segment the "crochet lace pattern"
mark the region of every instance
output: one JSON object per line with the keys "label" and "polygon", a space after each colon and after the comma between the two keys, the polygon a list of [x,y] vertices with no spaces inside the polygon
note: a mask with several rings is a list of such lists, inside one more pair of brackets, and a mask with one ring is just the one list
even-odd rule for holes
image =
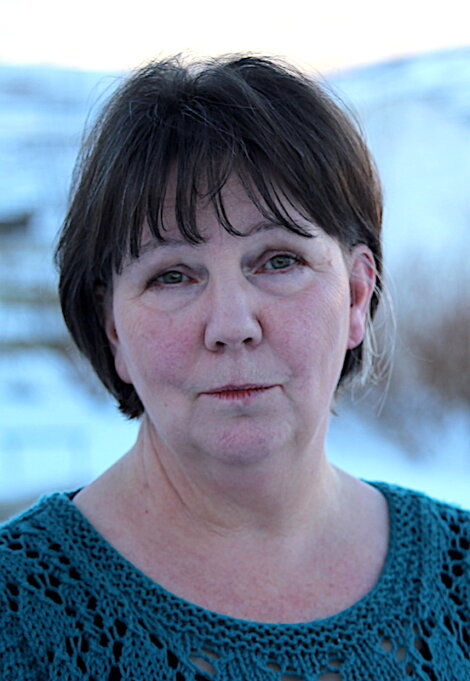
{"label": "crochet lace pattern", "polygon": [[366,596],[343,612],[323,620],[296,624],[270,624],[241,620],[211,612],[173,595],[140,572],[99,535],[71,501],[71,495],[57,492],[40,500],[37,505],[3,527],[0,532],[0,678],[5,681],[398,681],[405,679],[429,681],[463,681],[470,678],[470,513],[432,500],[421,494],[381,483],[373,483],[388,499],[391,521],[391,537],[387,559],[378,583]]}

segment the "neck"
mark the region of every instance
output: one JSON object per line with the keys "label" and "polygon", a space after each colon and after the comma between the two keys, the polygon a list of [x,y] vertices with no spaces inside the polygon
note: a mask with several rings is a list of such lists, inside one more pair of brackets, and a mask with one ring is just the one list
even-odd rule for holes
{"label": "neck", "polygon": [[[194,535],[194,531],[221,534],[280,536],[297,532],[319,530],[336,512],[341,494],[341,478],[337,470],[327,461],[323,448],[315,448],[313,443],[305,451],[279,452],[254,463],[237,466],[219,462],[198,461],[190,458],[182,460],[172,455],[156,439],[152,426],[144,418],[136,445],[126,457],[127,481],[126,489],[131,490],[135,500],[135,509],[149,520],[171,518],[172,528],[176,524],[188,534]],[[129,475],[133,479],[129,485]]]}
{"label": "neck", "polygon": [[374,584],[382,567],[386,551],[388,520],[385,500],[377,491],[329,465],[322,450],[300,453],[284,466],[272,460],[269,466],[260,463],[222,472],[171,466],[176,458],[165,456],[164,450],[156,451],[144,424],[136,446],[112,468],[75,498],[74,502],[108,541],[133,564],[164,587],[186,599],[209,609],[243,618],[264,621],[306,621],[338,612],[363,596]]}

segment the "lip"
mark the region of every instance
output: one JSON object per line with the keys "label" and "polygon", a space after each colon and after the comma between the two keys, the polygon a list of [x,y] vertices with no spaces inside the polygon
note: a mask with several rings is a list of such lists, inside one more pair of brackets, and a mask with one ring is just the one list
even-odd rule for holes
{"label": "lip", "polygon": [[250,402],[277,386],[273,385],[247,384],[229,384],[200,394],[216,399],[226,401],[240,401],[245,403]]}
{"label": "lip", "polygon": [[267,389],[275,386],[272,385],[252,384],[239,384],[241,385],[233,384],[229,384],[206,391],[201,394],[215,394],[220,393],[241,391],[258,390]]}

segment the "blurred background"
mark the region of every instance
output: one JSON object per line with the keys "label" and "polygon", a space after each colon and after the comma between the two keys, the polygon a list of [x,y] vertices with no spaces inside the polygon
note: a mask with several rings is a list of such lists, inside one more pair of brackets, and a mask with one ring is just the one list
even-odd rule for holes
{"label": "blurred background", "polygon": [[[60,3],[50,0],[0,0],[2,19],[0,27],[0,520],[20,510],[47,491],[81,487],[111,464],[132,445],[138,425],[123,418],[72,347],[59,313],[52,254],[58,228],[64,215],[72,169],[83,131],[128,70],[151,58],[181,52],[200,56],[244,50],[283,56],[324,81],[359,122],[378,164],[385,191],[385,279],[393,301],[396,330],[394,343],[386,342],[391,360],[391,375],[366,391],[345,394],[335,408],[328,445],[332,460],[364,479],[392,481],[470,508],[470,37],[463,2],[451,0],[433,10],[428,3],[398,0],[388,4],[367,2],[289,3],[289,7],[239,1],[234,7],[207,0],[162,6],[143,0],[120,6],[107,1]],[[378,335],[388,340],[394,327],[388,310],[377,319]]]}

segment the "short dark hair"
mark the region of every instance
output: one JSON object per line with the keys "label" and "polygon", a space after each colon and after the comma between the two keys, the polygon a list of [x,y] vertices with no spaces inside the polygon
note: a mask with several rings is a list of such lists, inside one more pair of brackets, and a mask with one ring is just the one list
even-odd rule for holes
{"label": "short dark hair", "polygon": [[[203,196],[212,202],[222,226],[231,234],[239,234],[226,217],[221,191],[230,174],[236,173],[260,211],[288,229],[309,236],[291,217],[285,205],[293,205],[348,250],[359,243],[368,245],[375,258],[377,270],[381,271],[381,243],[382,196],[375,167],[358,129],[324,86],[282,61],[250,55],[231,55],[209,60],[189,63],[179,56],[150,63],[132,74],[110,99],[84,145],[77,163],[70,205],[60,236],[55,258],[60,272],[59,292],[64,319],[80,351],[88,358],[100,379],[118,401],[121,410],[131,418],[140,416],[144,408],[132,385],[124,383],[117,374],[97,298],[97,290],[110,290],[113,272],[120,272],[125,256],[137,257],[144,222],[159,241],[165,241],[162,220],[163,201],[170,174],[176,169],[176,220],[182,235],[190,244],[203,241],[196,220],[197,203]],[[358,371],[362,362],[363,344],[346,353],[339,383]],[[372,316],[378,303],[379,283],[369,308]]]}

